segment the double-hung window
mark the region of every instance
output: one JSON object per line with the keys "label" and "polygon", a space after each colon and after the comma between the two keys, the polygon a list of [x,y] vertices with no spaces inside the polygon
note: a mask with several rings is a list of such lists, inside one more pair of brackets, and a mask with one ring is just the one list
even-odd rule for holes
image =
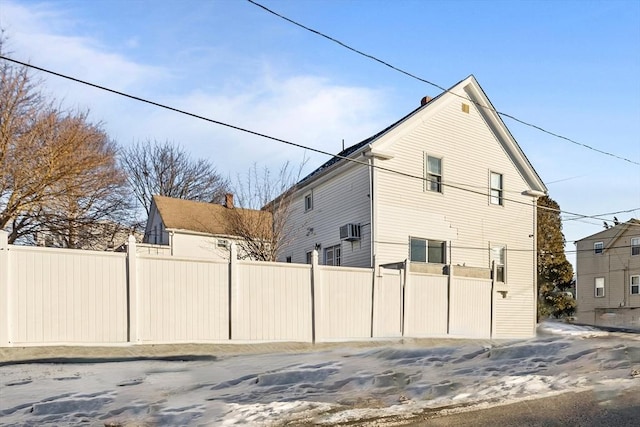
{"label": "double-hung window", "polygon": [[506,256],[506,247],[503,245],[491,245],[491,260],[492,268],[495,273],[494,280],[498,282],[505,282],[506,280],[505,274]]}
{"label": "double-hung window", "polygon": [[635,276],[630,276],[630,292],[632,295],[636,295],[640,294],[640,275],[633,275]]}
{"label": "double-hung window", "polygon": [[433,156],[425,155],[425,190],[430,191],[442,193],[442,159]]}
{"label": "double-hung window", "polygon": [[603,252],[604,246],[603,242],[597,242],[595,243],[594,244],[594,254],[602,254]]}
{"label": "double-hung window", "polygon": [[309,193],[307,193],[304,197],[304,208],[305,212],[309,211],[313,209],[313,193],[311,192]]}
{"label": "double-hung window", "polygon": [[504,202],[503,197],[503,175],[495,172],[490,172],[490,200],[491,204],[499,205],[503,205]]}
{"label": "double-hung window", "polygon": [[341,266],[341,245],[337,245],[331,247],[325,248],[324,253],[325,265],[336,266]]}
{"label": "double-hung window", "polygon": [[414,262],[420,262],[444,264],[446,263],[446,245],[444,241],[415,238],[411,237],[410,240],[410,260]]}
{"label": "double-hung window", "polygon": [[595,297],[599,298],[600,297],[604,297],[605,295],[605,278],[603,277],[596,277],[595,280]]}
{"label": "double-hung window", "polygon": [[636,237],[638,238],[631,238],[631,256],[640,255],[640,237]]}

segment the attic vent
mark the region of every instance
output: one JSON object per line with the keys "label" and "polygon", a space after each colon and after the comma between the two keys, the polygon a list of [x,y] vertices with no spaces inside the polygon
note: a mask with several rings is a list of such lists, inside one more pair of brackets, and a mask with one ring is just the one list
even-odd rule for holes
{"label": "attic vent", "polygon": [[467,113],[468,115],[469,111],[469,104],[463,103],[462,104],[462,112]]}
{"label": "attic vent", "polygon": [[361,228],[359,224],[351,224],[351,223],[340,227],[340,239],[350,241],[360,240],[361,236]]}

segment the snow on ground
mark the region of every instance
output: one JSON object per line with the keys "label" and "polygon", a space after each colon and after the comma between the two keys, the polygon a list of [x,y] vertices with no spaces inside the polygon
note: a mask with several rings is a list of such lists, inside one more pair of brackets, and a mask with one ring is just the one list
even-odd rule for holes
{"label": "snow on ground", "polygon": [[92,363],[25,363],[0,366],[0,425],[276,425],[304,423],[330,425],[391,417],[396,420],[436,408],[454,411],[470,405],[490,406],[521,399],[536,398],[567,391],[591,388],[608,400],[619,389],[640,389],[640,335],[603,332],[596,329],[558,323],[545,323],[540,326],[538,336],[534,339],[503,342],[462,340],[454,345],[423,347],[419,341],[383,342],[378,347],[338,346],[328,350],[296,353],[246,354],[186,360],[152,360]]}

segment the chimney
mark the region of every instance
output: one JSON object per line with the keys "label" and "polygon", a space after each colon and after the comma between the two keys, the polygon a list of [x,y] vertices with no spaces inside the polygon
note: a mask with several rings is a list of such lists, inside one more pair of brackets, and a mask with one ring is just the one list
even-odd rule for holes
{"label": "chimney", "polygon": [[432,100],[433,99],[429,96],[426,96],[421,99],[421,106],[423,106]]}
{"label": "chimney", "polygon": [[233,194],[229,193],[226,193],[225,196],[225,201],[224,205],[226,208],[233,209],[234,207],[234,201]]}

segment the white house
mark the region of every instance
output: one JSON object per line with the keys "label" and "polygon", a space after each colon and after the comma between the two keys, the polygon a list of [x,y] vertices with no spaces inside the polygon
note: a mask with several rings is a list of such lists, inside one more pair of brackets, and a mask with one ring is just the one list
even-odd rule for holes
{"label": "white house", "polygon": [[470,76],[433,99],[425,97],[418,108],[370,138],[344,150],[298,183],[289,222],[296,235],[280,254],[281,260],[298,263],[308,262],[314,248],[320,250],[320,264],[359,267],[380,266],[410,260],[411,271],[429,274],[442,274],[452,271],[456,274],[487,279],[490,275],[501,285],[496,288],[505,298],[492,308],[497,330],[493,336],[530,336],[535,327],[536,283],[536,199],[546,193],[547,189],[474,77]]}
{"label": "white house", "polygon": [[227,193],[224,205],[194,201],[155,195],[153,196],[142,245],[138,245],[138,250],[155,254],[162,254],[190,258],[229,259],[229,245],[234,242],[239,243],[240,239],[233,233],[232,220],[239,217],[230,215],[228,211],[233,210],[242,217],[265,216],[264,224],[271,224],[271,214],[267,212],[236,208],[233,204],[233,195]]}

